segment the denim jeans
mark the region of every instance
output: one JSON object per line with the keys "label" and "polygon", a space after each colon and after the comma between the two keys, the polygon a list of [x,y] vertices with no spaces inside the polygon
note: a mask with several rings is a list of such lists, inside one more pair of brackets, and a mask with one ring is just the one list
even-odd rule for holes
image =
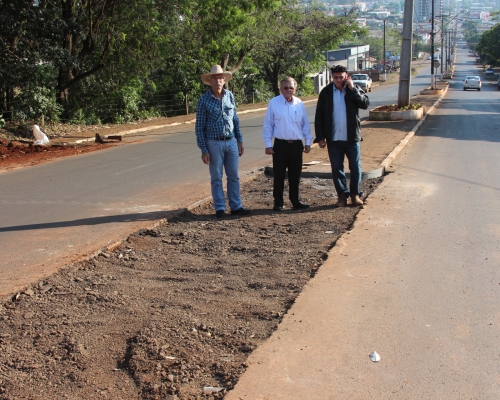
{"label": "denim jeans", "polygon": [[210,157],[209,169],[211,178],[211,187],[215,210],[226,210],[226,203],[223,188],[223,169],[227,177],[227,194],[229,201],[229,206],[232,211],[238,210],[242,205],[240,194],[240,182],[238,173],[239,157],[238,143],[234,137],[228,141],[208,140],[207,145]]}
{"label": "denim jeans", "polygon": [[[360,195],[359,189],[362,173],[361,167],[360,148],[359,142],[335,141],[327,143],[329,156],[332,170],[333,182],[338,195],[339,194],[343,193],[347,196]],[[347,156],[350,173],[350,185],[348,190],[344,168],[344,156]]]}

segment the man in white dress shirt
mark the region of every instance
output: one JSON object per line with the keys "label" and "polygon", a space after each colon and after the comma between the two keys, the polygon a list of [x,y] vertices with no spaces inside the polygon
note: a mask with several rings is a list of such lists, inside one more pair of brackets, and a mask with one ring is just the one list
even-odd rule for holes
{"label": "man in white dress shirt", "polygon": [[[296,81],[290,76],[281,81],[280,90],[281,94],[270,101],[264,121],[262,134],[265,145],[265,153],[273,157],[274,184],[273,192],[274,202],[273,211],[281,211],[284,206],[283,196],[285,176],[288,168],[289,198],[294,209],[305,209],[310,206],[302,202],[299,187],[302,166],[303,152],[309,153],[312,139],[310,132],[310,125],[305,108],[301,100],[294,96],[297,86]],[[274,136],[274,146],[271,140]]]}

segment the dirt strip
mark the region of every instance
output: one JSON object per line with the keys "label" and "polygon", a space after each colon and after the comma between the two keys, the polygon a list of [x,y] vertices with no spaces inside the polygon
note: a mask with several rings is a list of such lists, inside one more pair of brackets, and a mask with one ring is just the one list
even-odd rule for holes
{"label": "dirt strip", "polygon": [[[119,247],[80,264],[72,265],[33,286],[0,307],[0,399],[206,399],[223,398],[245,370],[247,356],[272,333],[303,287],[315,273],[340,235],[351,229],[358,208],[349,207],[333,210],[334,192],[331,180],[308,178],[302,181],[303,200],[312,205],[305,211],[286,210],[280,213],[272,212],[272,179],[261,175],[243,186],[242,195],[253,214],[247,217],[229,216],[221,220],[214,218],[212,204],[206,204],[154,229],[134,233]],[[381,180],[362,181],[363,191],[370,194]]]}

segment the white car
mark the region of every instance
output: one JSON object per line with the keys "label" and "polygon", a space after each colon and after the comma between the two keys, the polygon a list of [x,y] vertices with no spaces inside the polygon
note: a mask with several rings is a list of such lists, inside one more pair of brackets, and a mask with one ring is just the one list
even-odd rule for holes
{"label": "white car", "polygon": [[465,78],[464,83],[463,89],[464,91],[468,89],[477,89],[479,92],[481,89],[481,80],[479,76],[466,76],[466,80]]}
{"label": "white car", "polygon": [[352,74],[351,78],[354,84],[359,86],[360,87],[366,92],[371,92],[372,90],[372,81],[368,74]]}

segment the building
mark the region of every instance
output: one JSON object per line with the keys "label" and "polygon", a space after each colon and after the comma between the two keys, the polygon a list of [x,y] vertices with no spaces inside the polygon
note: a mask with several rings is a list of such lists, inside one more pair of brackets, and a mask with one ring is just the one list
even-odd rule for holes
{"label": "building", "polygon": [[341,45],[339,49],[329,50],[323,53],[327,61],[328,69],[335,65],[343,65],[350,71],[354,72],[367,69],[371,67],[369,55],[369,45]]}

